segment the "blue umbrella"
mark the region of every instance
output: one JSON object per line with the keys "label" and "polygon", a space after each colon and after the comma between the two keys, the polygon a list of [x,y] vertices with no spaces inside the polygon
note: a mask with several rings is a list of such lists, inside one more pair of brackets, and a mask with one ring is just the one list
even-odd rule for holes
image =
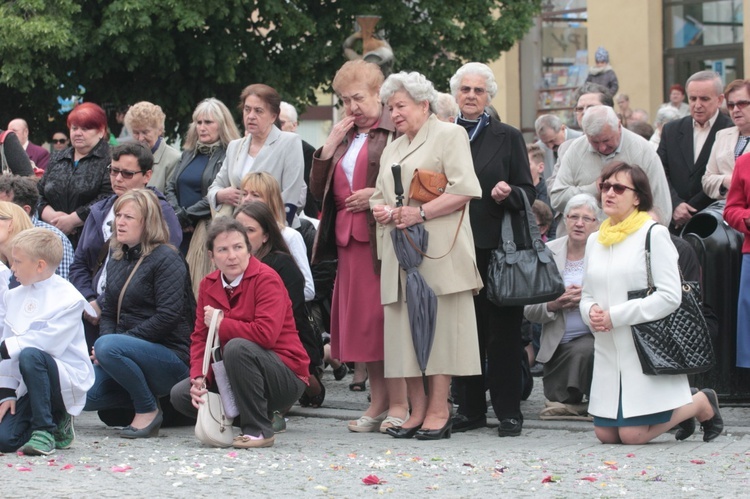
{"label": "blue umbrella", "polygon": [[[437,297],[418,270],[428,246],[428,233],[421,223],[407,228],[394,230],[391,233],[395,253],[401,267],[407,273],[406,284],[406,300],[413,343],[419,367],[424,378],[429,357],[434,340],[437,310]],[[397,199],[396,207],[403,207],[403,187],[401,179],[401,166],[395,163],[391,168],[395,183],[395,191]]]}

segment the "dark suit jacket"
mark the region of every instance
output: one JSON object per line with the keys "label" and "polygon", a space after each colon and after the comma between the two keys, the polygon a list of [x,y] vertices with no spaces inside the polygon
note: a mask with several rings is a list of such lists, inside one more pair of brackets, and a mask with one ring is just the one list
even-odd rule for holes
{"label": "dark suit jacket", "polygon": [[729,118],[719,111],[716,121],[711,129],[697,161],[694,161],[693,132],[693,124],[692,117],[688,116],[668,123],[663,127],[659,146],[657,152],[664,167],[670,190],[673,211],[680,203],[685,202],[700,211],[713,202],[703,191],[701,180],[706,168],[717,131],[734,125]]}
{"label": "dark suit jacket", "polygon": [[42,147],[29,142],[26,149],[26,152],[29,157],[35,164],[39,168],[45,171],[50,158],[50,152],[46,149]]}
{"label": "dark suit jacket", "polygon": [[[525,209],[521,193],[525,192],[530,204],[536,199],[536,191],[532,181],[525,142],[520,131],[491,117],[489,124],[475,139],[471,144],[471,148],[474,168],[482,189],[482,199],[474,199],[470,202],[469,211],[475,246],[484,249],[497,248],[500,241],[501,225],[506,208],[517,213]],[[505,181],[512,187],[512,193],[499,205],[491,196],[492,189],[499,181]],[[520,228],[514,219],[514,229]],[[519,230],[514,230],[514,234],[519,234]]]}

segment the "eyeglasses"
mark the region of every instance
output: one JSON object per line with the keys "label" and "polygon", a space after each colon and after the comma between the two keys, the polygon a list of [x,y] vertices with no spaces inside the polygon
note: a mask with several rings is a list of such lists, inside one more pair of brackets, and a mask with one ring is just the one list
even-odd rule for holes
{"label": "eyeglasses", "polygon": [[731,111],[736,107],[741,110],[745,108],[749,105],[750,105],[750,101],[746,100],[739,100],[741,101],[733,102],[727,101],[726,106],[727,104],[727,108]]}
{"label": "eyeglasses", "polygon": [[578,221],[582,221],[586,224],[595,223],[596,219],[591,217],[578,215],[567,215],[566,218],[569,221],[573,222],[574,224],[580,222]]}
{"label": "eyeglasses", "polygon": [[107,168],[111,177],[117,177],[118,174],[122,176],[125,179],[132,179],[137,173],[144,174],[144,171],[131,171],[118,169],[114,168],[111,165]]}
{"label": "eyeglasses", "polygon": [[603,182],[599,183],[599,188],[602,193],[607,193],[610,189],[614,190],[616,195],[622,195],[626,190],[630,190],[637,193],[636,189],[622,184]]}
{"label": "eyeglasses", "polygon": [[54,144],[63,144],[68,142],[68,139],[62,138],[64,139],[53,139],[50,141]]}
{"label": "eyeglasses", "polygon": [[473,90],[475,94],[475,95],[480,96],[484,95],[486,93],[486,89],[484,88],[479,87],[461,86],[459,90],[463,94],[467,94],[471,92]]}

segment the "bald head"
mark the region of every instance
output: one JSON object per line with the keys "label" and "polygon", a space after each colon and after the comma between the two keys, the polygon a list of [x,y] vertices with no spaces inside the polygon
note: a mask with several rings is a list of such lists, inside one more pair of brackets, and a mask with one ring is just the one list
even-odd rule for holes
{"label": "bald head", "polygon": [[10,121],[7,128],[15,133],[19,140],[22,145],[28,141],[28,133],[29,135],[28,125],[26,121],[22,119],[18,118]]}

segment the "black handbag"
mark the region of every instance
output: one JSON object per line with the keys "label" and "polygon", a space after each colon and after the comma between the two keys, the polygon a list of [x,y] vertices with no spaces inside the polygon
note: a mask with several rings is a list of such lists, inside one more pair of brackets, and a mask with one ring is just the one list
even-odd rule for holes
{"label": "black handbag", "polygon": [[[662,319],[631,326],[633,338],[642,368],[643,373],[648,375],[667,374],[695,374],[710,370],[715,364],[715,357],[708,327],[702,312],[699,283],[684,281],[680,273],[682,282],[682,299],[679,308]],[[646,236],[645,250],[648,288],[628,292],[628,299],[643,298],[656,291],[651,270],[650,246],[652,225]]]}
{"label": "black handbag", "polygon": [[518,306],[548,302],[556,299],[565,292],[565,285],[554,261],[552,252],[548,249],[543,241],[525,193],[521,191],[525,206],[523,221],[532,243],[529,249],[518,249],[514,240],[510,214],[507,209],[503,217],[500,246],[490,254],[486,290],[488,299],[497,306]]}

